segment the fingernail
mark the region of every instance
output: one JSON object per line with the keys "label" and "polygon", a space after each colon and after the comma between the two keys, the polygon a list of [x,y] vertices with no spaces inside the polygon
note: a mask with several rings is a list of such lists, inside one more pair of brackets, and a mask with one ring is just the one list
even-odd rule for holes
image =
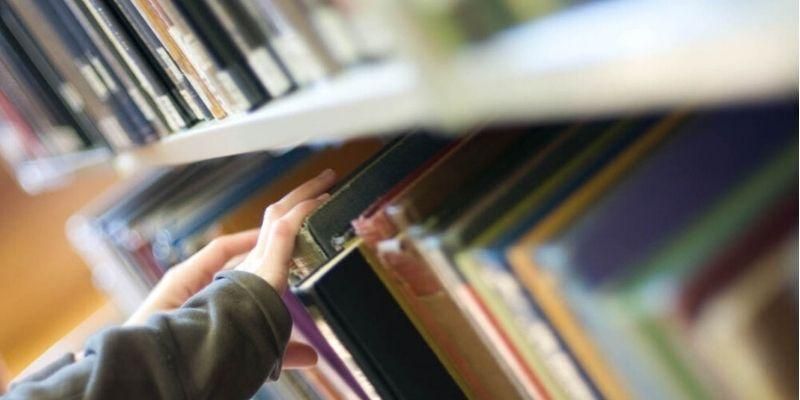
{"label": "fingernail", "polygon": [[334,170],[329,168],[325,170],[320,174],[321,179],[322,178],[326,178],[324,179],[332,178],[335,174]]}
{"label": "fingernail", "polygon": [[328,199],[331,195],[327,193],[324,193],[316,198],[318,199],[316,200],[320,201],[324,201]]}

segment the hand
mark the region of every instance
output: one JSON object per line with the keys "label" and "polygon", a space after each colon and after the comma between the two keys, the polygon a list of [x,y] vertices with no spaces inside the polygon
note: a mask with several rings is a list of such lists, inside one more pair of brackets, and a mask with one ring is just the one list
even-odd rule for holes
{"label": "hand", "polygon": [[261,277],[281,293],[286,290],[289,268],[294,247],[295,239],[305,218],[330,196],[325,192],[335,182],[335,172],[329,169],[295,189],[279,201],[267,207],[256,246],[236,269],[253,273]]}
{"label": "hand", "polygon": [[[296,236],[304,219],[329,197],[325,192],[335,182],[335,172],[327,170],[316,177],[306,182],[266,209],[261,228],[220,237],[215,239],[192,257],[170,269],[152,291],[144,302],[130,318],[125,325],[141,323],[155,312],[172,310],[179,307],[213,280],[214,275],[226,266],[230,260],[249,252],[236,269],[253,273],[262,278],[280,293],[286,291],[288,272]],[[300,342],[290,341],[285,353],[283,364],[284,368],[297,368],[316,364],[317,355],[313,348]]]}
{"label": "hand", "polygon": [[170,268],[131,317],[124,324],[129,325],[142,323],[153,314],[160,311],[168,311],[178,308],[192,296],[213,281],[213,276],[227,264],[229,260],[252,249],[256,244],[258,237],[258,228],[248,231],[217,237],[190,258],[181,263]]}

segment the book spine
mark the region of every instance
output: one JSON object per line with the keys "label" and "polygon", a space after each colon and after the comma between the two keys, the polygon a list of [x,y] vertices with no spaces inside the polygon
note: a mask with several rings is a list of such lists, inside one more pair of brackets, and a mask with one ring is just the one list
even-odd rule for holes
{"label": "book spine", "polygon": [[321,67],[322,75],[330,75],[340,70],[342,66],[332,54],[318,34],[308,11],[304,4],[291,0],[271,0],[268,5],[278,12],[273,14],[282,21],[281,26],[286,27],[286,43],[281,44],[281,47],[286,47],[288,51],[301,59],[310,59],[312,56],[315,61],[304,68]]}
{"label": "book spine", "polygon": [[194,61],[197,55],[186,51],[186,44],[181,29],[173,24],[167,17],[159,6],[151,0],[130,0],[141,17],[146,21],[160,41],[167,53],[159,53],[160,57],[165,64],[169,58],[173,59],[192,87],[197,88],[197,93],[213,117],[219,119],[224,118],[230,113],[219,90],[203,68]]}
{"label": "book spine", "polygon": [[302,290],[298,290],[294,293],[302,300],[320,332],[325,338],[328,343],[334,350],[365,393],[368,399],[376,400],[380,400],[381,398],[372,383],[356,361],[353,355],[337,336],[334,329],[326,320],[321,310],[317,304],[317,300],[314,295]]}
{"label": "book spine", "polygon": [[87,147],[98,146],[105,147],[109,145],[98,129],[96,123],[88,113],[82,100],[74,88],[55,67],[51,64],[38,44],[15,16],[14,16],[4,8],[0,10],[4,24],[4,34],[8,36],[9,41],[13,39],[23,53],[27,56],[28,60],[35,68],[29,68],[31,72],[39,72],[42,77],[42,82],[46,81],[49,92],[48,97],[58,100],[71,117],[75,126],[84,137]]}
{"label": "book spine", "polygon": [[315,239],[306,222],[299,232],[295,242],[294,251],[292,257],[293,265],[289,273],[289,279],[292,284],[300,282],[310,275],[315,269],[324,264],[327,258],[324,252]]}
{"label": "book spine", "polygon": [[523,288],[514,275],[497,260],[488,255],[479,253],[468,253],[467,257],[474,257],[471,262],[458,262],[459,266],[471,282],[481,282],[488,291],[487,295],[492,296],[508,308],[508,312],[519,332],[523,332],[527,347],[536,351],[539,360],[545,363],[549,371],[555,378],[560,386],[566,391],[569,398],[586,400],[599,398],[599,394],[586,379],[576,362],[549,323],[542,318],[540,313],[526,296]]}
{"label": "book spine", "polygon": [[210,89],[219,100],[229,114],[241,113],[247,110],[246,100],[232,80],[230,74],[219,68],[213,54],[201,39],[177,4],[171,1],[159,0],[147,0],[157,11],[159,16],[167,21],[169,25],[168,33],[188,59],[200,73]]}
{"label": "book spine", "polygon": [[304,86],[325,76],[326,72],[325,67],[314,54],[312,50],[299,34],[291,27],[277,8],[270,2],[255,0],[244,0],[240,3],[248,13],[257,16],[256,21],[262,32],[266,37],[277,57],[285,67],[294,82],[299,86]]}
{"label": "book spine", "polygon": [[57,155],[69,153],[78,150],[82,144],[76,132],[59,114],[55,104],[46,102],[45,92],[39,77],[33,75],[29,65],[21,59],[12,45],[5,37],[0,36],[0,50],[2,50],[3,59],[0,63],[0,88],[7,97],[14,99],[15,105],[13,115],[17,116],[24,120],[30,131],[47,155]]}
{"label": "book spine", "polygon": [[127,132],[134,144],[141,145],[157,138],[158,132],[145,114],[147,110],[140,108],[133,98],[123,90],[117,76],[110,71],[109,66],[99,52],[90,36],[65,3],[57,1],[41,1],[35,3],[47,19],[59,33],[67,47],[71,49],[81,72],[100,98],[109,100],[119,120],[123,122]]}
{"label": "book spine", "polygon": [[260,81],[273,97],[281,96],[291,90],[294,85],[286,69],[278,59],[264,34],[260,30],[253,18],[238,2],[229,2],[218,0],[209,0],[208,5],[240,52],[246,59],[249,66]]}
{"label": "book spine", "polygon": [[78,0],[87,18],[93,20],[95,25],[98,29],[98,33],[102,34],[104,41],[118,58],[144,94],[150,98],[163,123],[173,132],[188,127],[188,122],[181,111],[179,105],[172,98],[169,92],[151,69],[149,64],[145,60],[142,54],[107,6],[98,0]]}
{"label": "book spine", "polygon": [[521,391],[536,399],[547,399],[551,396],[541,382],[539,377],[524,362],[518,351],[488,312],[486,307],[450,264],[447,256],[444,252],[436,238],[412,232],[409,244],[414,246],[423,259],[431,266],[431,270],[435,275],[447,292],[461,308],[461,312],[467,317],[476,330],[482,334],[484,343],[491,344],[487,347],[493,351],[493,355],[501,368],[505,368],[507,375],[514,377],[513,381]]}
{"label": "book spine", "polygon": [[116,14],[119,21],[131,33],[131,38],[149,55],[148,59],[154,66],[153,71],[157,71],[171,91],[175,99],[181,102],[182,107],[189,117],[189,121],[200,121],[214,118],[196,89],[191,83],[161,42],[150,25],[145,21],[132,2],[125,0],[105,0],[109,8]]}
{"label": "book spine", "polygon": [[187,24],[207,52],[209,61],[216,67],[218,81],[222,83],[224,89],[234,101],[234,107],[241,111],[248,111],[260,105],[269,100],[271,96],[261,84],[242,55],[237,51],[235,43],[233,43],[216,17],[204,1],[182,0],[175,0],[174,7],[181,12]]}
{"label": "book spine", "polygon": [[118,99],[121,104],[136,114],[132,115],[132,118],[142,117],[147,127],[141,133],[144,138],[145,142],[153,141],[171,132],[159,111],[155,99],[145,92],[133,73],[124,64],[124,60],[115,51],[113,47],[106,39],[101,27],[79,0],[61,0],[58,10],[63,13],[69,13],[69,17],[63,17],[66,23],[77,22],[86,41],[86,51],[93,53],[92,61],[106,85]]}
{"label": "book spine", "polygon": [[353,64],[360,59],[360,55],[357,47],[356,47],[352,33],[348,28],[339,10],[325,1],[315,0],[302,0],[306,7],[306,11],[315,31],[324,44],[331,56],[335,59],[337,63],[344,66]]}
{"label": "book spine", "polygon": [[[116,113],[103,87],[95,84],[98,80],[95,72],[91,68],[81,69],[83,65],[81,56],[64,35],[59,34],[54,24],[49,23],[40,9],[20,0],[0,3],[2,9],[4,22],[8,28],[13,30],[15,37],[21,40],[25,37],[38,44],[46,59],[46,64],[52,66],[61,73],[65,80],[63,84],[56,89],[72,109],[84,110],[92,117],[93,123],[113,149],[117,151],[132,146],[133,142],[123,127],[123,122]],[[57,60],[70,60],[73,62],[53,62]]]}

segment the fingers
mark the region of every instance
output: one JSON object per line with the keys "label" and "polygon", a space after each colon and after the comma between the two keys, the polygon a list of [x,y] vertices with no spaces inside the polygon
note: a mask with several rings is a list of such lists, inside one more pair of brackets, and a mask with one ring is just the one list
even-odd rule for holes
{"label": "fingers", "polygon": [[296,237],[305,218],[325,201],[330,195],[324,194],[314,199],[306,200],[298,204],[285,215],[271,224],[266,247],[262,254],[258,255],[258,274],[280,292],[285,289],[289,267]]}
{"label": "fingers", "polygon": [[288,345],[283,360],[283,368],[288,369],[305,368],[313,366],[317,363],[318,355],[315,349],[309,345],[301,342],[291,341]]}
{"label": "fingers", "polygon": [[282,209],[287,211],[292,209],[301,202],[310,199],[315,198],[323,193],[330,188],[335,181],[336,175],[332,169],[326,169],[314,178],[304,183],[293,190],[277,203],[281,206]]}
{"label": "fingers", "polygon": [[180,279],[190,284],[194,287],[200,286],[204,286],[212,280],[215,273],[221,270],[230,259],[236,256],[251,250],[257,242],[259,231],[254,229],[233,234],[221,236],[215,239],[194,255],[174,268],[172,273],[181,275]]}
{"label": "fingers", "polygon": [[291,210],[299,203],[306,200],[316,198],[330,188],[335,181],[336,175],[332,169],[327,169],[320,174],[297,187],[277,202],[267,207],[262,224],[262,231],[256,249],[258,251],[263,251],[263,246],[268,239],[270,225],[282,217]]}

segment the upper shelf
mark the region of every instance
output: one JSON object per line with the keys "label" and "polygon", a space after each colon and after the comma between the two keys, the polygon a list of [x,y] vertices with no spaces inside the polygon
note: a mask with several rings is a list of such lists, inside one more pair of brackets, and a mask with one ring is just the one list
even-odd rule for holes
{"label": "upper shelf", "polygon": [[19,184],[29,194],[37,194],[65,186],[78,174],[91,170],[109,170],[108,160],[112,158],[111,152],[104,148],[96,148],[73,153],[25,161],[11,167],[12,168]]}
{"label": "upper shelf", "polygon": [[489,120],[531,121],[682,106],[696,106],[797,95],[797,4],[792,1],[657,1],[615,0],[578,5],[511,30],[486,43],[468,49],[443,62],[423,64],[391,62],[361,66],[329,80],[270,103],[254,113],[203,125],[169,136],[159,142],[118,156],[117,163],[123,169],[188,162],[253,151],[282,149],[302,143],[331,141],[362,135],[386,133],[418,125],[456,127]]}
{"label": "upper shelf", "polygon": [[176,164],[261,150],[277,150],[289,148],[305,142],[318,142],[389,131],[407,126],[414,123],[423,123],[427,112],[420,93],[416,88],[417,80],[413,68],[403,63],[385,63],[361,66],[347,71],[328,81],[322,82],[271,102],[255,112],[206,123],[185,131],[173,134],[156,143],[121,154],[117,158],[117,166],[124,170],[146,166]]}

